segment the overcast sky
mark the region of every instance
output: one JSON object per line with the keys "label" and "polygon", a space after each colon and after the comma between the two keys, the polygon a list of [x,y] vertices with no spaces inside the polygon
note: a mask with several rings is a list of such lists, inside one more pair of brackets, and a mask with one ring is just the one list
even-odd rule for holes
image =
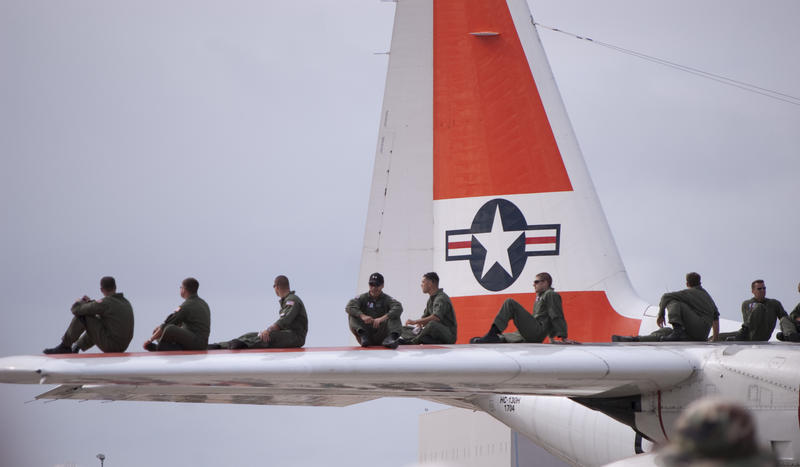
{"label": "overcast sky", "polygon": [[[136,311],[136,333],[130,349],[137,350],[149,333],[179,302],[178,285],[185,276],[196,276],[212,309],[212,340],[228,339],[273,322],[277,305],[270,285],[275,274],[286,274],[310,311],[309,346],[350,345],[343,304],[365,284],[356,284],[386,66],[394,5],[371,0],[132,2],[7,0],[0,2],[0,233],[1,355],[34,354],[57,343],[69,320],[68,305],[81,294],[97,297],[99,276],[113,274]],[[666,290],[681,288],[685,272],[697,269],[724,316],[736,320],[753,278],[765,278],[769,294],[791,309],[799,300],[800,107],[760,96],[542,29],[540,35],[633,286],[651,304]],[[443,407],[423,401],[383,400],[343,409],[56,401],[22,404],[50,387],[0,386],[0,451],[3,465],[39,466],[70,462],[83,466],[96,465],[95,453],[105,452],[108,467],[151,465],[351,465],[354,452],[392,467],[416,461],[418,413]],[[530,0],[536,21],[595,39],[800,97],[800,3],[793,0],[754,2],[741,0],[652,2],[624,1]]]}

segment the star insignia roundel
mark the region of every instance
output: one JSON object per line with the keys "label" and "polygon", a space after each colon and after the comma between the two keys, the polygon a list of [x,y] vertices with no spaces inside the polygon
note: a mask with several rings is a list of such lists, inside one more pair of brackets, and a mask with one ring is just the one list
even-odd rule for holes
{"label": "star insignia roundel", "polygon": [[446,230],[446,261],[468,261],[474,277],[485,289],[492,291],[501,291],[512,285],[522,274],[529,256],[559,255],[560,224],[528,225],[521,210],[513,203],[505,199],[498,198],[489,201],[479,208],[474,217],[470,229]]}

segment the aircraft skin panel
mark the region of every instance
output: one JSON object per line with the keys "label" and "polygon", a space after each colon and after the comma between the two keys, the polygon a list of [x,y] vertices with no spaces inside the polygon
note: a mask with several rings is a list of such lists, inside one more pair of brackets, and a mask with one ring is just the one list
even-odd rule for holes
{"label": "aircraft skin panel", "polygon": [[[687,346],[684,351],[666,351],[653,346],[643,346],[634,353],[621,346],[611,344],[582,346],[539,344],[446,346],[374,350],[344,348],[311,352],[231,351],[185,352],[181,355],[157,354],[109,354],[96,358],[36,356],[8,357],[0,359],[0,383],[92,385],[210,386],[217,393],[225,392],[221,387],[229,387],[233,395],[241,387],[280,389],[293,394],[323,390],[333,395],[400,396],[425,397],[505,393],[586,396],[613,393],[626,394],[668,389],[690,377],[699,363],[693,352],[708,352],[709,346]],[[651,362],[656,357],[662,362],[657,372],[652,370]]]}
{"label": "aircraft skin panel", "polygon": [[[386,84],[378,131],[378,136],[359,276],[355,291],[361,293],[366,292],[369,274],[377,271],[384,273],[386,284],[385,293],[401,300],[406,310],[421,314],[427,299],[420,291],[417,279],[433,268],[431,226],[433,217],[431,201],[432,197],[433,175],[430,169],[433,163],[432,94],[432,6],[429,0],[406,0],[396,3],[395,21],[389,56]],[[343,310],[346,298],[341,305]]]}
{"label": "aircraft skin panel", "polygon": [[574,465],[593,466],[601,466],[618,459],[635,456],[635,436],[630,427],[611,419],[599,412],[587,409],[565,398],[558,398],[543,396],[487,395],[477,397],[471,400],[474,405],[515,430],[522,433],[554,455]]}
{"label": "aircraft skin panel", "polygon": [[[458,2],[434,1],[434,80],[434,167],[433,200],[444,199],[564,191],[572,188],[510,14],[504,0],[463,0]],[[490,32],[484,36],[478,32]]]}
{"label": "aircraft skin panel", "polygon": [[[749,410],[756,421],[758,442],[761,446],[771,447],[784,465],[800,465],[800,452],[798,400],[800,393],[800,346],[782,343],[766,344],[739,343],[735,344],[709,344],[705,348],[690,346],[683,350],[697,359],[698,367],[691,377],[669,389],[641,393],[639,397],[631,398],[616,408],[628,406],[633,426],[648,440],[637,440],[635,434],[625,425],[567,399],[550,397],[507,394],[481,395],[469,400],[477,407],[530,438],[564,460],[579,465],[600,465],[634,455],[637,442],[646,452],[651,442],[665,443],[673,436],[675,420],[689,403],[703,396],[715,396],[737,401]],[[639,352],[643,344],[622,344],[632,353]],[[654,344],[667,351],[676,350],[678,346]],[[662,363],[659,356],[650,363],[656,369]],[[602,405],[603,399],[594,398],[595,404]]]}

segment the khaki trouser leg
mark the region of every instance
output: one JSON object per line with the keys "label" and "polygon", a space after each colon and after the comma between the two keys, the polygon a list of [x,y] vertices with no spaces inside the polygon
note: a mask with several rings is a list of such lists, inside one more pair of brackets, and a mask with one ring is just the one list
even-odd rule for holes
{"label": "khaki trouser leg", "polygon": [[692,309],[688,306],[678,301],[673,301],[666,305],[667,314],[669,322],[674,325],[679,324],[684,327],[691,340],[696,341],[703,341],[707,340],[711,325],[707,323]]}
{"label": "khaki trouser leg", "polygon": [[507,327],[509,321],[513,320],[520,334],[525,340],[525,342],[542,342],[546,336],[538,322],[533,317],[525,308],[513,299],[507,299],[503,304],[494,321],[494,325],[501,331]]}
{"label": "khaki trouser leg", "polygon": [[667,327],[663,327],[665,328],[660,328],[654,331],[650,335],[639,336],[639,342],[657,342],[661,341],[661,337],[671,334],[673,328]]}
{"label": "khaki trouser leg", "polygon": [[168,325],[164,327],[162,336],[159,341],[159,345],[166,344],[165,347],[173,347],[169,344],[173,344],[178,346],[184,350],[206,350],[207,344],[203,342],[192,332],[178,326],[172,325]]}
{"label": "khaki trouser leg", "polygon": [[376,328],[370,324],[366,324],[359,318],[351,316],[349,318],[350,329],[358,341],[359,337],[359,330],[362,330],[368,337],[369,341],[369,345],[373,346],[381,345],[383,340],[392,332],[397,333],[399,336],[402,332],[402,325],[399,318],[391,318],[382,322],[380,326]]}
{"label": "khaki trouser leg", "polygon": [[295,332],[288,330],[279,330],[270,332],[269,337],[269,342],[265,343],[259,339],[257,344],[252,347],[257,348],[297,348],[302,347],[304,343]]}
{"label": "khaki trouser leg", "polygon": [[448,328],[439,322],[435,321],[430,321],[412,341],[415,344],[453,344],[456,340]]}
{"label": "khaki trouser leg", "polygon": [[74,315],[66,331],[62,337],[62,344],[67,347],[69,347],[74,343],[78,341],[81,336],[84,332],[86,328],[83,320]]}
{"label": "khaki trouser leg", "polygon": [[798,329],[796,324],[791,320],[787,317],[782,317],[779,321],[781,332],[783,332],[784,336],[798,335]]}
{"label": "khaki trouser leg", "polygon": [[114,343],[110,341],[106,333],[101,320],[92,315],[88,316],[74,316],[67,330],[62,338],[63,344],[68,347],[77,342],[77,346],[84,352],[96,344],[102,351],[118,351]]}

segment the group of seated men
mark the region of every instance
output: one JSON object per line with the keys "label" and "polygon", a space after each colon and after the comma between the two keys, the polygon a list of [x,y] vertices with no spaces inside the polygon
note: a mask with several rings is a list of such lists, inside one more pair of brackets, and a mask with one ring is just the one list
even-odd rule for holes
{"label": "group of seated men", "polygon": [[[711,296],[701,285],[701,276],[695,272],[691,272],[686,275],[686,289],[678,291],[666,293],[661,297],[657,319],[658,329],[650,334],[641,336],[628,336],[612,335],[613,342],[697,341],[767,341],[771,337],[777,322],[782,330],[775,335],[781,341],[800,342],[800,303],[789,315],[777,299],[766,298],[766,286],[764,280],[758,279],[751,283],[752,298],[746,300],[741,304],[742,326],[737,332],[719,333],[719,312]],[[667,321],[671,326],[666,326]],[[710,330],[712,335],[708,337]]]}
{"label": "group of seated men", "polygon": [[[770,338],[777,322],[782,326],[777,339],[800,343],[800,304],[788,315],[778,300],[767,298],[764,280],[754,280],[751,285],[753,297],[742,304],[743,325],[737,332],[719,334],[719,313],[713,299],[702,286],[700,274],[692,272],[686,275],[686,289],[664,294],[660,300],[657,321],[659,329],[645,336],[612,336],[613,342],[704,341],[712,331],[711,340],[764,341]],[[279,318],[262,331],[246,333],[232,340],[209,344],[210,307],[197,293],[200,283],[194,278],[183,279],[179,293],[184,300],[156,329],[142,347],[149,351],[272,348],[296,348],[304,346],[308,327],[308,318],[304,304],[291,288],[287,276],[278,275],[272,287],[279,298]],[[426,344],[454,344],[457,339],[457,324],[452,302],[439,285],[439,276],[434,272],[423,274],[421,291],[429,297],[421,318],[407,320],[404,327],[401,322],[402,304],[384,292],[384,276],[376,272],[369,276],[368,291],[349,300],[345,308],[351,332],[362,347],[381,345],[393,349],[401,345]],[[133,337],[133,310],[129,301],[117,291],[114,278],[106,275],[100,282],[101,299],[93,300],[84,295],[71,306],[73,317],[59,345],[44,350],[45,354],[76,353],[96,345],[104,352],[124,352]],[[542,271],[533,282],[536,299],[531,314],[513,298],[505,300],[486,334],[470,339],[470,343],[540,343],[549,337],[552,342],[573,343],[567,337],[567,327],[560,296],[553,288],[551,275]],[[503,333],[511,320],[516,326],[517,332]]]}
{"label": "group of seated men", "polygon": [[[210,309],[207,303],[198,296],[199,282],[191,277],[183,280],[180,287],[180,296],[185,300],[154,329],[150,338],[144,342],[143,348],[149,351],[198,350],[227,348],[236,349],[245,348],[300,347],[304,345],[308,326],[307,315],[303,303],[290,288],[288,278],[282,275],[275,278],[273,287],[280,300],[279,319],[263,331],[248,333],[230,341],[209,345],[208,340],[210,332]],[[103,297],[96,300],[84,296],[76,301],[71,308],[73,318],[59,345],[44,350],[45,354],[77,353],[81,350],[85,351],[95,345],[104,352],[124,352],[132,340],[134,322],[132,305],[121,293],[116,292],[116,283],[114,277],[106,276],[100,280],[100,289]]]}
{"label": "group of seated men", "polygon": [[[148,351],[268,348],[295,348],[304,346],[308,327],[308,317],[303,302],[290,287],[288,277],[281,275],[275,278],[273,288],[279,299],[279,318],[263,331],[246,333],[232,340],[209,344],[210,324],[210,307],[198,294],[199,282],[193,278],[182,280],[180,294],[184,301],[157,326],[143,346]],[[457,338],[457,322],[451,300],[439,285],[439,276],[434,272],[423,274],[421,285],[422,292],[430,296],[420,319],[408,319],[403,326],[400,319],[403,309],[401,303],[383,292],[384,276],[377,272],[370,275],[368,291],[351,299],[346,306],[351,331],[361,346],[382,346],[395,349],[400,345],[429,344],[454,344]],[[71,308],[73,318],[59,345],[43,350],[47,354],[76,353],[96,345],[104,352],[124,352],[133,338],[133,310],[129,301],[117,291],[114,277],[106,276],[100,280],[101,299],[93,300],[83,295]],[[547,337],[566,341],[567,329],[561,306],[561,298],[552,288],[552,277],[547,273],[539,273],[533,285],[538,297],[531,315],[519,303],[511,299],[505,301],[486,335],[472,339],[472,343],[518,342],[541,342]],[[501,334],[512,319],[519,330],[514,333]]]}

